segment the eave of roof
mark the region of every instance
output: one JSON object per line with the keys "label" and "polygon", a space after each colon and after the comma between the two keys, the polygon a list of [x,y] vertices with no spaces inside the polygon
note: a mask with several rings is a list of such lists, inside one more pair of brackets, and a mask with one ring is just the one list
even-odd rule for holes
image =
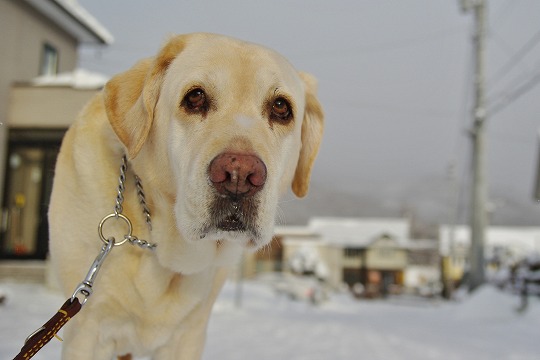
{"label": "eave of roof", "polygon": [[81,43],[93,43],[109,45],[113,43],[114,39],[110,32],[94,17],[74,0],[24,0],[35,9],[48,18],[65,31],[72,35]]}

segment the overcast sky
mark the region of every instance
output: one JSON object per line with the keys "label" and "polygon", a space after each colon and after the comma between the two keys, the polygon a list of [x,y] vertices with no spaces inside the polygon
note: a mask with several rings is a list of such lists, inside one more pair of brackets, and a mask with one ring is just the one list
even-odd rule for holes
{"label": "overcast sky", "polygon": [[[470,142],[465,134],[471,123],[472,91],[472,14],[462,14],[457,0],[362,1],[294,0],[219,0],[181,1],[166,0],[121,2],[106,0],[78,0],[115,36],[115,43],[107,48],[88,47],[81,50],[81,67],[111,75],[129,68],[137,59],[154,55],[169,34],[203,31],[221,33],[265,45],[283,54],[300,70],[308,71],[319,79],[319,95],[327,116],[325,136],[313,177],[316,190],[364,195],[392,203],[398,208],[404,200],[410,206],[426,197],[436,198],[441,212],[448,204],[440,204],[441,193],[446,191],[449,164],[458,163],[457,178],[461,186],[468,186]],[[511,211],[514,217],[528,218],[531,225],[540,225],[540,204],[534,204],[532,196],[538,152],[538,131],[540,127],[540,83],[488,119],[487,145],[489,190],[497,212]],[[487,49],[488,98],[494,106],[500,96],[509,95],[528,80],[540,74],[540,0],[489,0],[489,22]]]}

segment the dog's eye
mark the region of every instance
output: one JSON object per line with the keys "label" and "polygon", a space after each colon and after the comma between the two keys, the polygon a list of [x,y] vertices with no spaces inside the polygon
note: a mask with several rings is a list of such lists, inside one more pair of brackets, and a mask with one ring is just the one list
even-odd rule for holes
{"label": "dog's eye", "polygon": [[182,102],[186,109],[192,112],[206,112],[208,109],[208,101],[205,93],[201,88],[197,88],[188,92],[185,96]]}
{"label": "dog's eye", "polygon": [[292,118],[292,114],[290,105],[288,101],[282,97],[278,97],[280,98],[275,99],[272,105],[271,112],[271,118],[278,121],[282,122],[286,122]]}

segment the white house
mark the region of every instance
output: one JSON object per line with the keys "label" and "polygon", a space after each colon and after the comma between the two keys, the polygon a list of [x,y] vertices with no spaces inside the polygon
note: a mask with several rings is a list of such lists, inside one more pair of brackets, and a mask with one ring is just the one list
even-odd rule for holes
{"label": "white house", "polygon": [[[540,254],[540,227],[513,227],[491,226],[486,229],[485,242],[485,257],[487,261],[494,265],[508,265],[516,262],[528,256],[536,254]],[[440,228],[440,252],[441,256],[449,258],[451,267],[450,271],[454,274],[454,278],[459,277],[467,270],[470,245],[470,227],[461,225],[452,227],[453,226],[443,225]]]}
{"label": "white house", "polygon": [[326,280],[331,285],[337,287],[344,283],[350,286],[361,284],[369,294],[374,295],[394,291],[400,291],[404,288],[415,288],[440,279],[436,241],[432,240],[419,241],[409,239],[410,223],[408,219],[398,218],[314,218],[302,229],[286,233],[285,227],[278,229],[276,236],[280,237],[283,250],[283,267],[285,271],[311,273]]}

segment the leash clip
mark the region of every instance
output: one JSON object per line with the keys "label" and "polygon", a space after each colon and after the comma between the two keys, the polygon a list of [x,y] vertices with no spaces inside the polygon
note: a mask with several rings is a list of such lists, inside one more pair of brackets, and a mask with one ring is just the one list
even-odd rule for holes
{"label": "leash clip", "polygon": [[114,238],[109,238],[92,264],[84,280],[77,287],[71,297],[71,300],[73,301],[80,295],[84,296],[83,297],[80,305],[84,305],[88,299],[92,294],[93,290],[92,287],[96,277],[105,259],[115,245],[115,241]]}

